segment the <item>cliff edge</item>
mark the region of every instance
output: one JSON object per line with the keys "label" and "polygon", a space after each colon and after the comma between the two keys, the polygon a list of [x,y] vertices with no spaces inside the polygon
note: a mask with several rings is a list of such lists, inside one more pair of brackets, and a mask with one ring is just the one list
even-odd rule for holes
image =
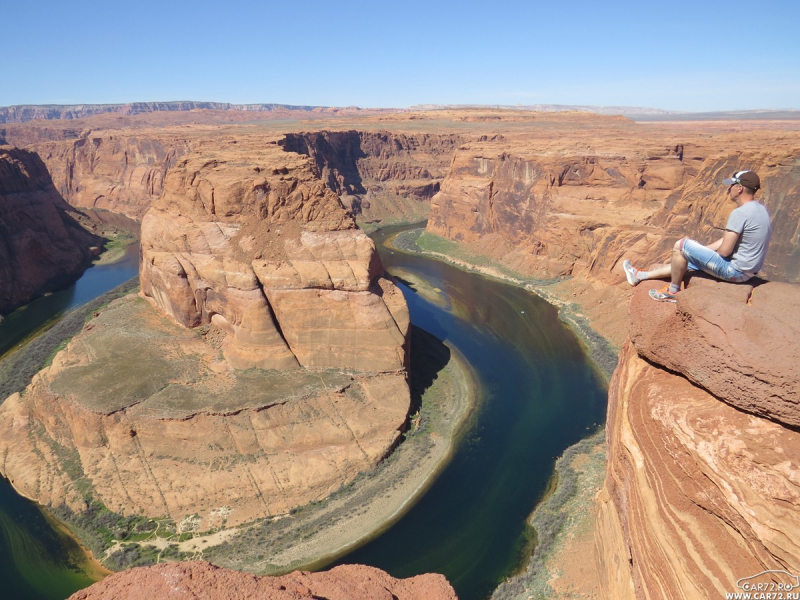
{"label": "cliff edge", "polygon": [[43,162],[36,153],[12,147],[0,147],[0,314],[4,314],[45,292],[52,291],[73,281],[89,266],[92,257],[99,254],[103,239],[83,229],[74,216],[76,212],[58,193]]}
{"label": "cliff edge", "polygon": [[[646,283],[637,287],[630,304],[630,340],[625,343],[609,389],[608,460],[605,484],[598,497],[599,512],[595,532],[596,554],[605,598],[684,598],[715,597],[742,590],[740,580],[772,570],[800,574],[800,420],[800,326],[794,317],[800,307],[800,286],[781,283],[728,284],[695,276],[674,305],[652,302]],[[759,577],[779,583],[784,575],[772,573]]]}
{"label": "cliff edge", "polygon": [[275,600],[309,600],[323,598],[331,600],[456,600],[456,594],[443,575],[427,574],[398,580],[375,568],[361,565],[343,565],[324,572],[313,573],[298,571],[279,577],[262,577],[216,567],[204,562],[183,562],[132,569],[112,576],[70,596],[70,600],[94,600],[126,598],[130,600],[171,597],[176,598],[198,598],[227,600],[234,598],[269,598]]}

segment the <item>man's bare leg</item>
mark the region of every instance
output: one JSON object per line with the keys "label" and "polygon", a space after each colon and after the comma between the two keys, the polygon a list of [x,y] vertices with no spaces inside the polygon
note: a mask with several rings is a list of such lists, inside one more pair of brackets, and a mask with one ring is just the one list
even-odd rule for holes
{"label": "man's bare leg", "polygon": [[685,237],[675,243],[672,251],[671,262],[656,268],[649,271],[645,271],[634,268],[628,260],[624,261],[623,265],[628,281],[631,285],[635,285],[644,280],[663,279],[670,279],[673,293],[678,290],[688,267],[688,261],[682,256],[682,247]]}

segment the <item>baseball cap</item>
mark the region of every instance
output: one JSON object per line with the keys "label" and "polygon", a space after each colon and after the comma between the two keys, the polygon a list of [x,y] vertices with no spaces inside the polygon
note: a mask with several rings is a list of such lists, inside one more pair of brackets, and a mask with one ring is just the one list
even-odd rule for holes
{"label": "baseball cap", "polygon": [[740,184],[751,189],[756,190],[760,189],[760,178],[755,172],[748,170],[735,172],[730,178],[723,179],[723,184],[727,185]]}

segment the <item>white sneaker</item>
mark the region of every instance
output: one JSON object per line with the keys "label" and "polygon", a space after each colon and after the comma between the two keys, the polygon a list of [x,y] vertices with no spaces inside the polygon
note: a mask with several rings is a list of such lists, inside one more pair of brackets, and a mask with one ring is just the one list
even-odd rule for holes
{"label": "white sneaker", "polygon": [[624,269],[627,281],[631,286],[636,286],[640,281],[635,275],[635,270],[632,266],[629,260],[625,259],[623,263],[623,269]]}

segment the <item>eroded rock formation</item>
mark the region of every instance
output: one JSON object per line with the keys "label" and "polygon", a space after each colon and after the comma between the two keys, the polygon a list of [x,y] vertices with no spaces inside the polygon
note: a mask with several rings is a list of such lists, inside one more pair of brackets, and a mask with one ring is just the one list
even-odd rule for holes
{"label": "eroded rock formation", "polygon": [[463,140],[462,136],[454,134],[410,134],[382,131],[351,131],[338,132],[325,131],[313,132],[289,133],[279,143],[288,151],[300,153],[312,157],[320,173],[321,179],[340,195],[347,208],[355,215],[361,215],[364,220],[418,221],[427,217],[430,198],[439,191],[441,181],[447,172],[453,151]]}
{"label": "eroded rock formation", "polygon": [[97,315],[22,395],[14,394],[0,406],[0,468],[19,492],[49,506],[82,513],[97,501],[117,514],[167,518],[181,531],[205,531],[287,513],[290,509],[325,497],[381,461],[397,444],[411,405],[406,373],[409,314],[401,293],[384,275],[372,241],[356,227],[336,194],[318,179],[312,160],[271,145],[232,143],[185,157],[167,173],[163,194],[142,222],[140,279],[143,297],[125,297]]}
{"label": "eroded rock formation", "polygon": [[99,253],[103,240],[82,228],[76,219],[77,212],[68,205],[55,189],[45,166],[36,153],[10,147],[0,147],[0,313],[5,313],[41,294],[66,285],[76,279],[90,263],[91,258]]}
{"label": "eroded rock formation", "polygon": [[162,194],[166,172],[180,157],[189,151],[189,144],[185,139],[165,133],[158,136],[123,135],[106,133],[96,134],[87,131],[82,133],[80,139],[51,142],[42,142],[32,145],[47,165],[57,189],[70,204],[77,207],[108,210],[124,214],[137,220],[141,219],[154,201]]}
{"label": "eroded rock formation", "polygon": [[317,178],[309,158],[271,146],[267,150],[224,158],[204,155],[187,158],[169,172],[163,196],[145,217],[142,228],[142,292],[180,324],[190,327],[211,323],[227,332],[231,342],[223,347],[227,358],[236,368],[328,367],[397,372],[405,367],[405,340],[409,325],[408,312],[400,292],[383,275],[373,242],[356,227],[335,193]]}
{"label": "eroded rock formation", "polygon": [[272,600],[308,600],[324,598],[331,600],[456,600],[456,594],[443,575],[429,574],[398,580],[375,568],[361,565],[343,565],[324,572],[312,573],[298,571],[279,577],[262,577],[220,568],[199,561],[138,568],[112,575],[106,579],[74,594],[69,600],[116,600],[120,598],[131,600],[149,600],[153,598],[203,598],[207,600],[227,600],[233,598],[268,598]]}
{"label": "eroded rock formation", "polygon": [[23,394],[13,394],[0,407],[0,469],[20,493],[52,508],[66,507],[80,514],[96,499],[115,513],[172,519],[179,531],[200,531],[243,523],[288,512],[291,508],[324,498],[360,473],[375,466],[397,443],[407,416],[410,400],[404,373],[345,373],[334,371],[236,371],[221,360],[212,335],[204,337],[165,320],[142,298],[129,297],[119,300],[95,317]]}
{"label": "eroded rock formation", "polygon": [[758,286],[725,284],[695,277],[674,305],[651,302],[646,284],[639,285],[630,305],[632,341],[625,344],[609,392],[608,438],[609,452],[606,482],[598,500],[600,510],[595,532],[598,565],[606,598],[709,598],[739,591],[737,581],[771,569],[800,573],[800,434],[796,428],[800,387],[798,360],[800,329],[794,316],[800,297],[800,285],[769,283]]}

